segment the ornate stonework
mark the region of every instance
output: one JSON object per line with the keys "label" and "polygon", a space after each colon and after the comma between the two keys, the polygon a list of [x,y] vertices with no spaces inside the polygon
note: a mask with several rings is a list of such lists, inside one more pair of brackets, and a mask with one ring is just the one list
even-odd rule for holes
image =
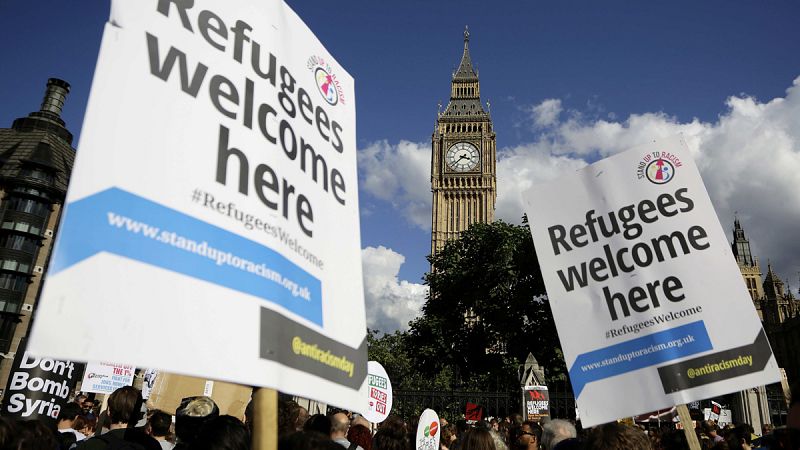
{"label": "ornate stonework", "polygon": [[484,109],[481,103],[478,74],[473,67],[469,51],[469,32],[464,33],[464,52],[459,67],[452,77],[450,100],[445,110],[438,113],[435,130],[432,136],[432,151],[431,184],[433,196],[432,213],[432,233],[431,254],[435,253],[449,240],[455,239],[472,224],[478,222],[487,223],[493,221],[496,196],[496,142],[489,111]]}

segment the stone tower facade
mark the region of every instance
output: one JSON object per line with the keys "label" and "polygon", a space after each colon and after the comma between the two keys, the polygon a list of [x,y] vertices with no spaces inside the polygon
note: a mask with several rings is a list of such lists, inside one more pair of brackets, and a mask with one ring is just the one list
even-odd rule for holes
{"label": "stone tower facade", "polygon": [[749,241],[746,237],[744,231],[738,218],[735,218],[734,223],[732,250],[747,288],[756,307],[760,320],[764,319],[759,300],[764,297],[764,293],[762,285],[762,274],[758,259],[753,256]]}
{"label": "stone tower facade", "polygon": [[14,356],[23,338],[27,336],[42,283],[50,258],[53,241],[59,222],[76,151],[72,146],[73,136],[67,129],[61,115],[63,106],[70,87],[65,81],[51,78],[48,82],[40,110],[15,120],[10,128],[0,130],[0,388],[5,388]]}
{"label": "stone tower facade", "polygon": [[435,254],[449,240],[455,239],[472,224],[477,222],[488,223],[493,221],[496,198],[496,139],[488,109],[484,109],[481,103],[479,78],[472,62],[469,50],[469,32],[465,29],[463,54],[459,67],[452,76],[450,99],[445,110],[438,113],[434,132],[432,136],[431,183],[433,199],[432,204],[432,232],[431,253]]}

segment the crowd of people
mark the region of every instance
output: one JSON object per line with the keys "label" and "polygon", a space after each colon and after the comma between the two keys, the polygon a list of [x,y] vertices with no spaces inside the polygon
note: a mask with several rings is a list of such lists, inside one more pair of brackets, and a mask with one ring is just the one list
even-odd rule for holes
{"label": "crowd of people", "polygon": [[[174,413],[146,409],[139,389],[130,386],[120,388],[109,396],[105,411],[99,411],[99,405],[81,396],[61,409],[54,430],[37,420],[16,421],[0,416],[0,450],[249,450],[252,446],[253,409],[251,401],[242,418],[222,414],[214,401],[206,396],[184,398]],[[543,418],[538,421],[525,421],[518,415],[472,423],[460,419],[450,423],[441,417],[439,429],[439,450],[681,450],[689,448],[685,432],[674,428],[652,429],[615,422],[585,429],[568,420]],[[413,450],[417,448],[416,435],[417,423],[392,415],[380,424],[372,424],[358,414],[340,410],[310,415],[307,410],[291,400],[281,400],[278,405],[277,436],[279,450]],[[695,432],[703,450],[800,449],[800,401],[795,401],[790,411],[789,426],[775,429],[764,427],[762,436],[756,436],[751,426],[742,424],[720,428],[712,421],[700,421]]]}

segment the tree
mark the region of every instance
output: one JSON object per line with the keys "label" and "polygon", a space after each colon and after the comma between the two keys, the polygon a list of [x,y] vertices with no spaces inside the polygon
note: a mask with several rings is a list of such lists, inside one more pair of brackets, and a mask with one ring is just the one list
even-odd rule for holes
{"label": "tree", "polygon": [[475,223],[456,240],[448,242],[436,255],[428,257],[433,269],[423,277],[431,292],[420,316],[412,323],[404,344],[415,370],[430,376],[451,369],[461,386],[476,389],[512,389],[518,387],[518,368],[530,351],[546,369],[550,379],[562,378],[566,372],[528,224],[518,226],[499,221],[489,224]]}
{"label": "tree", "polygon": [[368,351],[369,359],[380,363],[385,369],[394,389],[401,390],[451,390],[452,372],[448,369],[442,370],[430,377],[417,370],[414,364],[413,352],[409,347],[407,333],[398,331],[392,334],[386,334],[378,336],[379,331],[367,329]]}

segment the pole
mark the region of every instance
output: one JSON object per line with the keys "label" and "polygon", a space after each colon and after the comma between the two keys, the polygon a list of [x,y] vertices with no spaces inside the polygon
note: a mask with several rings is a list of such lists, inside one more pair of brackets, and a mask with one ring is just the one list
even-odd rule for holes
{"label": "pole", "polygon": [[687,441],[690,450],[702,450],[694,428],[693,422],[691,418],[686,404],[677,405],[677,410]]}
{"label": "pole", "polygon": [[253,446],[253,450],[277,450],[278,432],[277,410],[278,406],[278,396],[276,390],[264,388],[256,388],[253,399],[254,403]]}

